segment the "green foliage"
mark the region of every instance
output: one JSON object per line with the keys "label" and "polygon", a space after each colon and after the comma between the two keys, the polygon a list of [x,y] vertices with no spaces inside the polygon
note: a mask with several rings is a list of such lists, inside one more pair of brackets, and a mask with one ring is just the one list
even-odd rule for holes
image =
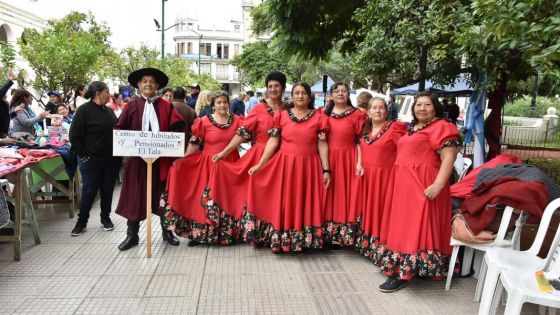
{"label": "green foliage", "polygon": [[489,78],[489,88],[494,87],[499,77],[505,75],[511,81],[524,80],[538,71],[544,72],[558,67],[560,60],[560,44],[558,40],[560,33],[560,0],[473,0],[471,6],[472,14],[468,16],[469,21],[463,25],[457,34],[458,40],[463,48],[469,63],[476,67],[478,71],[486,73]]}
{"label": "green foliage", "polygon": [[33,29],[26,29],[23,36],[18,42],[22,56],[26,59],[36,75],[32,86],[42,94],[49,90],[62,90],[65,94],[77,86],[88,82],[92,76],[99,56],[104,55],[110,47],[107,41],[110,31],[106,25],[97,23],[92,15],[76,12],[72,12],[60,20],[50,20],[43,32]]}
{"label": "green foliage", "polygon": [[[525,96],[512,102],[507,102],[504,106],[504,115],[507,116],[525,117],[529,117],[530,108],[531,104],[531,96]],[[553,98],[543,97],[537,97],[536,106],[536,111],[535,113],[536,117],[541,117],[547,114],[547,109],[550,107],[554,107],[558,110],[560,110],[560,103],[557,99]]]}
{"label": "green foliage", "polygon": [[270,43],[266,42],[256,42],[244,46],[244,52],[233,59],[232,64],[238,68],[242,73],[241,78],[241,84],[246,84],[255,87],[262,87],[265,83],[265,78],[268,73],[274,70],[282,71],[286,75],[289,82],[306,82],[313,84],[325,74],[331,76],[334,80],[348,82],[352,80],[351,73],[351,65],[348,59],[335,49],[331,49],[327,56],[321,60],[316,61],[308,60],[298,56],[289,56],[282,52],[276,47],[270,47]]}
{"label": "green foliage", "polygon": [[168,87],[172,87],[181,86],[185,87],[189,84],[196,82],[205,88],[203,89],[215,90],[219,89],[221,85],[211,77],[207,75],[203,75],[199,76],[192,71],[190,62],[177,56],[169,55],[162,61],[159,57],[160,53],[155,49],[150,48],[146,45],[141,45],[138,49],[130,47],[122,49],[119,53],[111,51],[103,56],[98,63],[98,72],[101,78],[111,78],[121,85],[128,85],[128,75],[134,71],[144,67],[153,67],[161,70],[168,75],[169,79]]}
{"label": "green foliage", "polygon": [[560,160],[549,159],[539,158],[528,159],[527,163],[536,166],[548,176],[552,178],[555,182],[555,183],[560,185]]}
{"label": "green foliage", "polygon": [[8,68],[14,68],[15,64],[15,51],[11,44],[4,42],[0,42],[0,80],[4,82],[7,78],[6,72]]}

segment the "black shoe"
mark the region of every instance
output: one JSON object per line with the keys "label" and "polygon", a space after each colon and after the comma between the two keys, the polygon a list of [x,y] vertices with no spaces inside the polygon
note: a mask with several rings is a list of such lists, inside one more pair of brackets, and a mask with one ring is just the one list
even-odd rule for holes
{"label": "black shoe", "polygon": [[114,225],[111,220],[110,218],[102,218],[101,220],[101,224],[102,224],[105,231],[110,231],[114,230]]}
{"label": "black shoe", "polygon": [[330,243],[329,245],[328,243],[328,248],[331,250],[339,250],[343,247],[341,245],[337,244]]}
{"label": "black shoe", "polygon": [[187,246],[192,247],[200,245],[200,242],[192,240],[190,240],[187,245]]}
{"label": "black shoe", "polygon": [[87,228],[87,224],[80,221],[78,221],[75,226],[71,232],[71,236],[77,236],[81,235],[86,232]]}
{"label": "black shoe", "polygon": [[119,244],[118,249],[121,251],[125,251],[133,247],[138,245],[139,241],[139,239],[138,235],[132,236],[127,235],[126,239],[122,242]]}
{"label": "black shoe", "polygon": [[169,244],[173,246],[178,246],[180,242],[179,243],[179,239],[175,237],[175,236],[172,231],[167,230],[163,230],[162,233],[163,240],[165,241]]}
{"label": "black shoe", "polygon": [[396,278],[388,278],[385,283],[381,284],[379,287],[380,292],[388,293],[397,291],[404,287],[409,283],[407,282],[409,281]]}

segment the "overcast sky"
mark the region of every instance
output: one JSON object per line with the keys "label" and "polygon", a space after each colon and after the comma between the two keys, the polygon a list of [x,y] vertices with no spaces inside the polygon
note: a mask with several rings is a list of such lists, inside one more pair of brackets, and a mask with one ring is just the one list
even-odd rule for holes
{"label": "overcast sky", "polygon": [[[61,18],[71,11],[92,12],[98,21],[104,21],[111,29],[112,34],[110,40],[113,46],[119,49],[130,46],[138,47],[141,43],[145,43],[159,50],[161,46],[161,33],[157,31],[153,19],[157,19],[161,25],[162,5],[162,0],[39,0],[35,1],[27,0],[3,0],[17,7],[27,6],[34,14],[46,19]],[[165,4],[165,28],[173,25],[178,17],[188,16],[199,20],[205,24],[219,24],[228,23],[233,19],[241,19],[241,0],[167,0]],[[165,32],[166,53],[174,52],[174,46],[173,42],[174,28]]]}

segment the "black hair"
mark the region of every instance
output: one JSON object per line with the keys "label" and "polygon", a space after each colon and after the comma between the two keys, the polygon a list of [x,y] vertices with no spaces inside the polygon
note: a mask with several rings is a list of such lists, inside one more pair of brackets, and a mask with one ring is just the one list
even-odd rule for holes
{"label": "black hair", "polygon": [[[314,106],[315,97],[313,93],[311,91],[310,85],[304,82],[299,82],[295,84],[294,84],[292,88],[291,94],[293,99],[293,95],[295,88],[299,86],[303,87],[307,94],[309,95],[310,101],[308,105],[308,109],[312,109],[316,108]],[[292,101],[287,107],[288,108],[294,108],[294,105],[293,100]]]}
{"label": "black hair", "polygon": [[250,90],[245,93],[251,97],[255,96],[254,95],[254,92]]}
{"label": "black hair", "polygon": [[31,94],[26,90],[22,89],[19,89],[15,90],[15,93],[10,102],[10,108],[17,106],[24,102],[24,98],[31,96]]}
{"label": "black hair", "polygon": [[60,104],[58,104],[55,109],[56,109],[57,114],[58,112],[58,108],[62,106],[68,109],[67,105],[62,103]]}
{"label": "black hair", "polygon": [[173,90],[173,99],[176,100],[184,100],[186,96],[186,92],[184,88],[182,87],[175,87]]}
{"label": "black hair", "polygon": [[265,84],[268,88],[268,82],[271,81],[278,81],[285,90],[286,86],[286,81],[287,81],[286,77],[282,72],[276,71],[272,71],[266,76],[265,80]]}
{"label": "black hair", "polygon": [[120,94],[118,93],[114,93],[113,96],[114,100],[118,99],[120,96]]}
{"label": "black hair", "polygon": [[423,91],[425,92],[418,92],[415,97],[413,105],[411,110],[414,124],[418,123],[418,121],[415,115],[414,110],[416,104],[418,99],[421,97],[428,97],[431,101],[434,106],[436,113],[436,117],[441,118],[445,117],[444,116],[444,112],[443,107],[439,101],[438,96],[434,93]]}
{"label": "black hair", "polygon": [[161,94],[162,96],[168,92],[172,92],[173,91],[172,88],[167,87],[161,90]]}
{"label": "black hair", "polygon": [[[333,95],[332,94],[333,92],[338,86],[343,85],[347,89],[348,93],[348,99],[347,104],[352,107],[354,107],[351,102],[350,97],[350,91],[349,87],[346,83],[342,82],[337,82],[332,85],[329,90],[329,94]],[[330,116],[334,108],[334,102],[331,97],[327,105],[325,112],[326,115]]]}
{"label": "black hair", "polygon": [[104,82],[100,81],[94,81],[89,84],[88,84],[85,96],[83,96],[87,99],[93,100],[98,92],[100,92],[104,90],[107,86]]}

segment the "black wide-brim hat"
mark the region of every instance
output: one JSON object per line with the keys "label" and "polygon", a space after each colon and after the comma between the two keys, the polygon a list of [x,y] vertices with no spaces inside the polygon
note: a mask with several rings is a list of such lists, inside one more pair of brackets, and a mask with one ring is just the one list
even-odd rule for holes
{"label": "black wide-brim hat", "polygon": [[168,76],[163,72],[158,69],[154,68],[143,68],[133,72],[129,74],[128,78],[128,82],[134,87],[138,88],[137,86],[138,82],[142,79],[143,76],[149,75],[154,77],[160,88],[162,88],[166,86],[169,80]]}

